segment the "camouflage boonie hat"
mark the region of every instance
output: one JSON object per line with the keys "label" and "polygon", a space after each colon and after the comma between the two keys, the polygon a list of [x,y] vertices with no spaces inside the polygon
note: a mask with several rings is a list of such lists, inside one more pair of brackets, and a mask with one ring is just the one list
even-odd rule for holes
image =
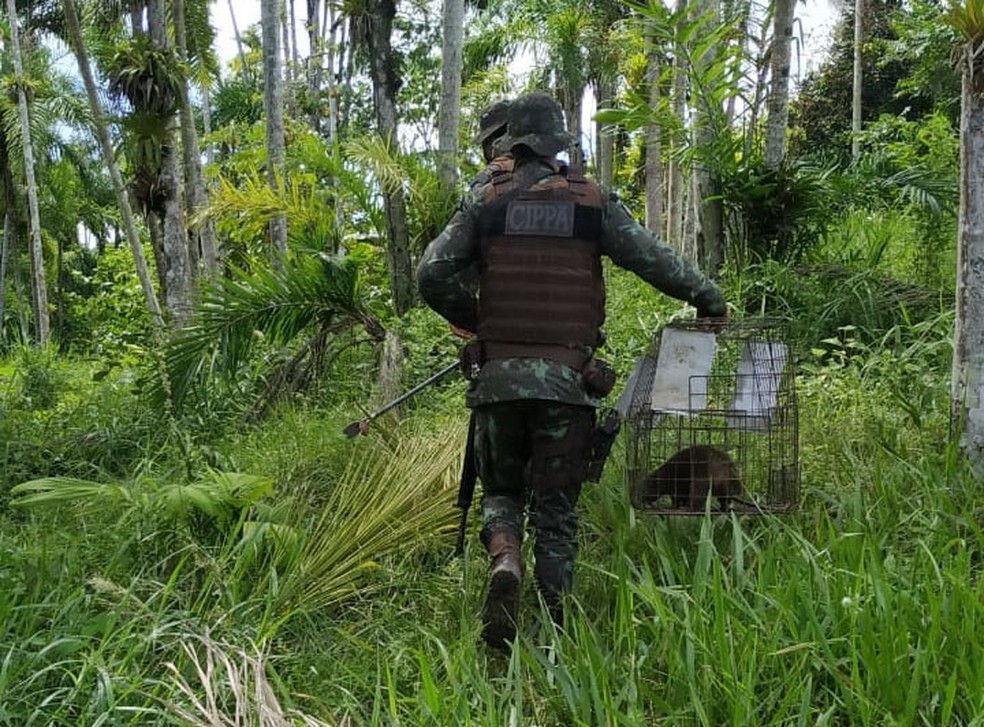
{"label": "camouflage boonie hat", "polygon": [[513,101],[505,100],[500,100],[485,108],[481,114],[479,122],[479,130],[476,139],[476,143],[480,145],[484,144],[486,140],[494,136],[501,135],[505,130],[508,120],[508,113]]}
{"label": "camouflage boonie hat", "polygon": [[497,145],[502,149],[511,150],[520,145],[524,145],[540,156],[551,157],[569,145],[573,139],[565,130],[564,116],[560,105],[549,95],[542,93],[532,93],[520,97],[513,102],[509,110],[506,134],[499,141]]}

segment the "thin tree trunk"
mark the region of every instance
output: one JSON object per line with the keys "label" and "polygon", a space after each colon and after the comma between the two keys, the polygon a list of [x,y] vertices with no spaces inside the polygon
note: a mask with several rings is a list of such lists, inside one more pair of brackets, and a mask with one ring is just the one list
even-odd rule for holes
{"label": "thin tree trunk", "polygon": [[749,119],[744,140],[743,149],[745,156],[751,156],[759,130],[759,116],[761,109],[766,81],[769,70],[769,65],[763,57],[757,60],[758,72],[750,106],[748,111]]}
{"label": "thin tree trunk", "polygon": [[[393,154],[398,153],[396,97],[399,81],[395,71],[396,60],[391,43],[392,26],[396,11],[395,0],[368,0],[370,23],[370,65],[373,84],[376,116],[379,133]],[[398,316],[402,316],[412,305],[414,296],[413,271],[409,251],[409,233],[407,223],[406,205],[402,188],[383,190],[384,210],[387,224],[389,277],[394,308]]]}
{"label": "thin tree trunk", "polygon": [[959,447],[978,472],[984,472],[984,62],[981,57],[984,41],[965,41],[962,47],[962,101],[960,125],[960,203],[958,223],[956,313],[951,390],[951,423],[959,433]]}
{"label": "thin tree trunk", "polygon": [[63,292],[64,274],[64,240],[59,236],[56,242],[56,263],[54,287],[55,310],[52,327],[60,336],[64,334],[65,312],[65,308]]}
{"label": "thin tree trunk", "polygon": [[17,311],[21,337],[21,343],[27,343],[30,339],[29,323],[26,310],[25,295],[21,269],[17,263],[15,258],[12,275],[14,281],[15,295],[17,303]]}
{"label": "thin tree trunk", "polygon": [[[611,131],[611,125],[606,122],[600,122],[596,123],[595,136],[595,152],[597,181],[604,189],[611,189],[613,185],[614,173],[615,138]],[[594,83],[598,108],[607,108],[613,104],[614,89],[614,76],[604,73]]]}
{"label": "thin tree trunk", "polygon": [[144,32],[143,25],[143,16],[142,7],[136,6],[133,6],[130,11],[131,29],[134,36],[140,35]]}
{"label": "thin tree trunk", "polygon": [[[682,132],[675,132],[672,137],[669,161],[669,178],[667,236],[668,243],[679,253],[683,253],[685,246],[683,237],[684,217],[685,181],[679,150],[683,144]],[[671,101],[673,112],[680,124],[681,129],[686,128],[686,99],[687,71],[684,59],[684,51],[678,28],[675,43],[673,64],[672,97]],[[686,6],[686,0],[677,0],[677,11],[681,13]]]}
{"label": "thin tree trunk", "polygon": [[[707,161],[698,161],[694,173],[696,181],[695,189],[696,195],[695,202],[699,211],[699,227],[697,237],[697,259],[699,265],[706,274],[715,275],[724,261],[723,204],[720,195],[720,181],[717,174]],[[696,146],[706,152],[712,148],[717,136],[714,126],[716,116],[721,110],[712,106],[714,100],[700,93],[695,93],[693,98],[694,108],[693,132]],[[716,60],[717,48],[710,48],[701,58],[693,59],[697,66],[693,71],[701,76]],[[718,0],[698,0],[697,17],[703,17],[712,13],[716,19],[721,14]]]}
{"label": "thin tree trunk", "polygon": [[291,49],[290,56],[290,62],[292,66],[291,78],[296,82],[299,69],[299,56],[297,40],[297,31],[295,0],[284,0],[288,3],[289,9]]}
{"label": "thin tree trunk", "polygon": [[[210,104],[211,100],[209,81],[203,81],[201,85],[200,91],[202,98],[203,131],[206,138],[210,136],[212,129]],[[205,148],[206,164],[213,164],[215,155],[215,148],[214,143],[208,142]]]}
{"label": "thin tree trunk", "polygon": [[795,9],[795,0],[774,0],[774,35],[772,44],[771,67],[771,83],[767,105],[767,119],[763,160],[764,166],[769,169],[778,169],[783,162],[785,150],[785,140],[788,121],[789,78],[790,72],[790,51],[792,40],[792,27]]}
{"label": "thin tree trunk", "polygon": [[[188,86],[188,78],[184,77],[180,86],[181,104],[180,112],[182,148],[185,187],[185,203],[189,226],[189,254],[190,272],[193,278],[197,276],[199,260],[203,263],[206,276],[212,277],[218,270],[218,256],[213,223],[207,218],[199,220],[200,213],[208,207],[208,198],[203,179],[199,143]],[[174,31],[176,49],[179,60],[183,63],[187,63],[187,51],[184,0],[172,0]]]}
{"label": "thin tree trunk", "polygon": [[45,270],[44,266],[38,198],[38,189],[35,175],[33,147],[31,137],[27,100],[24,88],[25,79],[22,62],[15,0],[7,0],[7,8],[15,75],[17,80],[18,113],[21,130],[29,209],[32,271],[33,271],[33,300],[36,318],[36,340],[41,347],[48,343],[50,334]]}
{"label": "thin tree trunk", "polygon": [[[380,372],[379,376],[381,401],[380,406],[394,400],[401,394],[402,388],[401,384],[404,359],[402,347],[398,333],[391,329],[386,331],[383,343],[380,365]],[[392,410],[392,417],[399,418],[400,406]]]}
{"label": "thin tree trunk", "polygon": [[307,22],[306,26],[310,51],[307,63],[307,72],[306,76],[308,97],[311,101],[311,111],[309,117],[309,122],[315,133],[320,133],[321,122],[320,103],[319,98],[322,74],[321,69],[324,62],[325,44],[325,36],[322,31],[320,5],[320,0],[307,0]]}
{"label": "thin tree trunk", "polygon": [[[750,0],[741,0],[738,18],[735,22],[735,26],[740,34],[737,43],[738,47],[736,53],[738,58],[749,59],[748,47],[749,41],[748,27],[750,15]],[[739,94],[729,94],[726,104],[726,120],[729,127],[733,125],[736,115],[736,105]],[[737,87],[743,84],[743,78],[746,72],[738,66],[732,74],[733,84]]]}
{"label": "thin tree trunk", "polygon": [[451,195],[456,190],[458,179],[458,167],[457,163],[459,118],[461,99],[461,81],[463,62],[464,20],[464,0],[444,0],[442,20],[442,45],[441,90],[438,125],[438,152],[439,166],[438,173],[443,189]]}
{"label": "thin tree trunk", "polygon": [[3,341],[3,335],[6,310],[6,283],[8,259],[11,233],[11,224],[9,212],[5,212],[2,237],[0,241],[0,345]]}
{"label": "thin tree trunk", "polygon": [[335,18],[335,9],[333,1],[327,0],[325,8],[326,16],[326,27],[330,26],[328,37],[328,44],[326,60],[329,120],[329,137],[333,143],[337,141],[337,137],[339,126],[339,106],[335,67],[337,54],[340,67],[344,56],[340,53],[336,54],[336,34],[338,30],[338,24]]}
{"label": "thin tree trunk", "polygon": [[[176,120],[173,116],[164,120],[165,124],[160,143],[160,167],[157,182],[163,194],[162,239],[166,267],[165,276],[167,282],[165,294],[165,305],[173,328],[184,325],[191,308],[191,267],[189,261],[187,235],[183,206],[177,128]],[[158,50],[167,50],[169,44],[167,30],[164,0],[153,0],[148,5],[148,25],[153,46]]]}
{"label": "thin tree trunk", "polygon": [[[646,128],[645,157],[645,220],[647,228],[659,235],[663,235],[663,198],[664,188],[663,179],[662,150],[661,144],[663,131],[661,125],[652,121]],[[649,88],[650,109],[658,108],[660,94],[660,56],[655,37],[648,37],[649,48],[647,58],[646,82]]]}
{"label": "thin tree trunk", "polygon": [[[343,58],[341,53],[336,54],[336,35],[340,23],[336,20],[334,3],[328,0],[325,5],[324,29],[328,30],[328,43],[326,60],[327,72],[327,78],[329,138],[337,155],[339,151],[340,141],[338,135],[340,118],[338,91],[335,66],[337,54],[337,61],[340,67]],[[338,252],[341,248],[345,225],[344,214],[344,201],[341,194],[334,195],[333,238],[333,252]]]}
{"label": "thin tree trunk", "polygon": [[240,63],[240,74],[245,78],[248,74],[248,70],[241,36],[237,23],[234,9],[233,0],[228,0],[228,7],[237,48],[237,53]]}
{"label": "thin tree trunk", "polygon": [[167,258],[164,248],[162,223],[160,217],[153,210],[148,210],[145,215],[145,223],[147,227],[152,254],[154,258],[160,299],[166,301],[168,282],[166,273],[167,267]]}
{"label": "thin tree trunk", "polygon": [[862,55],[863,33],[864,0],[855,0],[854,47],[852,101],[852,159],[858,161],[860,154],[860,137],[862,117]]}
{"label": "thin tree trunk", "polygon": [[[263,39],[264,109],[266,125],[267,177],[270,188],[279,196],[284,174],[284,138],[283,85],[281,67],[281,57],[278,38],[278,10],[279,4],[277,0],[261,0],[261,18]],[[269,224],[271,251],[275,259],[284,259],[287,253],[287,224],[285,214],[276,214]]]}
{"label": "thin tree trunk", "polygon": [[573,138],[572,143],[568,150],[570,166],[576,169],[584,168],[584,154],[581,142],[583,135],[582,113],[584,86],[577,88],[563,88],[560,93],[567,127]]}
{"label": "thin tree trunk", "polygon": [[285,87],[284,97],[288,116],[293,118],[295,109],[294,86],[294,69],[292,61],[291,38],[292,38],[291,29],[287,26],[293,22],[292,0],[284,0],[279,9],[279,21],[282,37],[281,67],[283,74],[283,83]]}

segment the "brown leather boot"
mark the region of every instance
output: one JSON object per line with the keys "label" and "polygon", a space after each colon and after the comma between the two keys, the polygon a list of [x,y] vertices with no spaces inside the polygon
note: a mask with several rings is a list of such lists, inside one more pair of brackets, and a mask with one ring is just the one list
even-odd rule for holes
{"label": "brown leather boot", "polygon": [[492,559],[488,591],[482,615],[483,623],[482,637],[489,647],[504,650],[509,648],[509,642],[516,637],[516,621],[518,612],[523,569],[519,538],[513,532],[501,531],[492,534],[489,539],[488,551]]}

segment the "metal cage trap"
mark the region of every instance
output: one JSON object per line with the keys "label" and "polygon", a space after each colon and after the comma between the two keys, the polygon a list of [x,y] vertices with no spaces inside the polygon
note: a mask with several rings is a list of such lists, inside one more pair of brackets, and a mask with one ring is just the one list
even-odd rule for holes
{"label": "metal cage trap", "polygon": [[638,360],[617,406],[625,422],[626,448],[626,474],[631,503],[637,509],[660,514],[695,515],[710,510],[757,514],[790,511],[799,500],[798,429],[794,363],[787,327],[780,320],[759,318],[739,321],[676,321],[657,332],[647,354]]}

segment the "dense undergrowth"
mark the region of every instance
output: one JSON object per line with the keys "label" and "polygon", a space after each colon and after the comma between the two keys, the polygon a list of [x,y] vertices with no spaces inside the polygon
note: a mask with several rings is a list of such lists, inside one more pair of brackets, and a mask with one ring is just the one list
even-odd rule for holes
{"label": "dense undergrowth", "polygon": [[[845,273],[843,266],[796,270],[765,265],[728,276],[737,315],[776,312],[791,317],[796,338],[803,488],[799,510],[785,517],[659,518],[631,511],[622,480],[622,443],[618,444],[603,481],[582,495],[581,553],[572,615],[563,634],[547,625],[531,588],[525,592],[519,645],[506,657],[490,655],[477,642],[485,569],[473,515],[465,557],[454,555],[454,493],[464,434],[460,381],[452,377],[417,397],[398,420],[378,419],[369,437],[347,440],[341,429],[371,404],[363,381],[340,372],[305,400],[286,403],[260,424],[243,424],[244,403],[171,421],[142,396],[140,383],[154,367],[138,354],[106,362],[22,350],[5,358],[0,376],[0,725],[307,725],[974,724],[984,720],[984,593],[978,577],[984,538],[978,480],[964,469],[947,442],[951,312],[937,300],[894,285],[885,272]],[[682,310],[613,270],[607,353],[623,376],[657,327]],[[454,348],[437,318],[420,311],[404,322],[410,384],[443,364]]]}

